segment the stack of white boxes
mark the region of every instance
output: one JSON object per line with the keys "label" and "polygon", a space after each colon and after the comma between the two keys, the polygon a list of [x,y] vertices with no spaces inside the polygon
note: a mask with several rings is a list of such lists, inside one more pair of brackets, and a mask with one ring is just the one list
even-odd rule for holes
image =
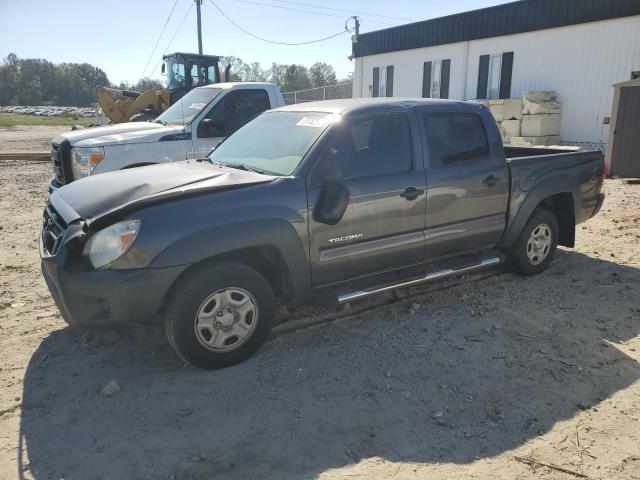
{"label": "stack of white boxes", "polygon": [[508,145],[525,147],[540,145],[548,146],[560,144],[560,119],[561,105],[555,92],[525,92],[522,99],[491,100],[482,102],[489,108],[499,127],[504,143]]}

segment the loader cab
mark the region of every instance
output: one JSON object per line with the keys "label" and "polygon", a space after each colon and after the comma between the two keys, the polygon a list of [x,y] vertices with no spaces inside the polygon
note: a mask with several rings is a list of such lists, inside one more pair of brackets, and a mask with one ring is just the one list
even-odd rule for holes
{"label": "loader cab", "polygon": [[198,87],[221,82],[219,65],[220,57],[215,56],[181,53],[172,53],[163,57],[162,73],[167,75],[167,84],[170,94],[170,103],[174,103],[192,89]]}

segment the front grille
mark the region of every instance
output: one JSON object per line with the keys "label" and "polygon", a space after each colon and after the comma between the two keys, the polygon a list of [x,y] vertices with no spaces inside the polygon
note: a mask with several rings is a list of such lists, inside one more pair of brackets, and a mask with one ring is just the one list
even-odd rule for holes
{"label": "front grille", "polygon": [[42,241],[44,252],[49,255],[55,255],[57,252],[64,235],[67,226],[49,202],[46,207],[43,214]]}
{"label": "front grille", "polygon": [[62,185],[73,181],[71,161],[71,148],[69,140],[64,140],[59,143],[54,142],[51,146],[51,160],[56,182]]}
{"label": "front grille", "polygon": [[60,146],[56,144],[52,144],[51,151],[51,160],[55,177],[55,178],[60,184],[64,184],[65,180],[63,170],[61,155]]}

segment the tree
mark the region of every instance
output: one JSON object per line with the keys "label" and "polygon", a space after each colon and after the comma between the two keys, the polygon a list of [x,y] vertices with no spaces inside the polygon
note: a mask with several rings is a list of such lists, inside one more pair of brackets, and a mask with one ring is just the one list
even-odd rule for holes
{"label": "tree", "polygon": [[17,87],[19,83],[19,73],[18,58],[14,53],[10,53],[3,61],[2,66],[0,66],[0,104],[5,105],[14,104],[17,91]]}
{"label": "tree", "polygon": [[9,54],[0,65],[0,104],[42,105],[40,104],[59,105],[87,106],[95,102],[95,85],[109,85],[109,81],[105,72],[98,68],[87,63],[78,64],[66,63],[56,65],[44,59],[20,59],[14,54]]}
{"label": "tree", "polygon": [[153,79],[148,77],[143,77],[145,78],[140,79],[136,85],[131,88],[135,91],[142,92],[149,90],[155,90],[155,91],[163,89],[165,87],[162,81],[157,79]]}
{"label": "tree", "polygon": [[332,66],[322,62],[317,62],[310,67],[309,72],[310,80],[313,87],[321,87],[329,85],[333,85],[337,83],[336,76],[335,72]]}
{"label": "tree", "polygon": [[270,82],[274,83],[282,88],[284,87],[285,83],[285,78],[288,65],[282,64],[277,64],[274,62],[270,68],[267,73],[267,77]]}
{"label": "tree", "polygon": [[220,65],[221,75],[227,65],[231,65],[229,81],[241,81],[246,80],[243,76],[245,66],[243,60],[237,57],[233,56],[227,56],[221,58]]}
{"label": "tree", "polygon": [[311,88],[312,84],[309,75],[308,69],[302,65],[298,65],[292,64],[287,67],[285,71],[283,87],[284,91],[290,91],[301,90]]}

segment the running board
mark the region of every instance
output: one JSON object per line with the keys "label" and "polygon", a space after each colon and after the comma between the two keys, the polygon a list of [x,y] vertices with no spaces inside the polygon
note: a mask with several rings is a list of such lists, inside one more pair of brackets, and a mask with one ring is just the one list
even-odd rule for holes
{"label": "running board", "polygon": [[504,262],[505,257],[499,254],[482,257],[477,257],[472,260],[458,266],[441,268],[434,270],[428,272],[422,276],[397,283],[383,285],[371,287],[363,290],[358,290],[344,293],[337,296],[338,302],[341,304],[361,299],[376,294],[388,291],[446,278],[452,276],[471,272],[489,267],[498,265]]}

